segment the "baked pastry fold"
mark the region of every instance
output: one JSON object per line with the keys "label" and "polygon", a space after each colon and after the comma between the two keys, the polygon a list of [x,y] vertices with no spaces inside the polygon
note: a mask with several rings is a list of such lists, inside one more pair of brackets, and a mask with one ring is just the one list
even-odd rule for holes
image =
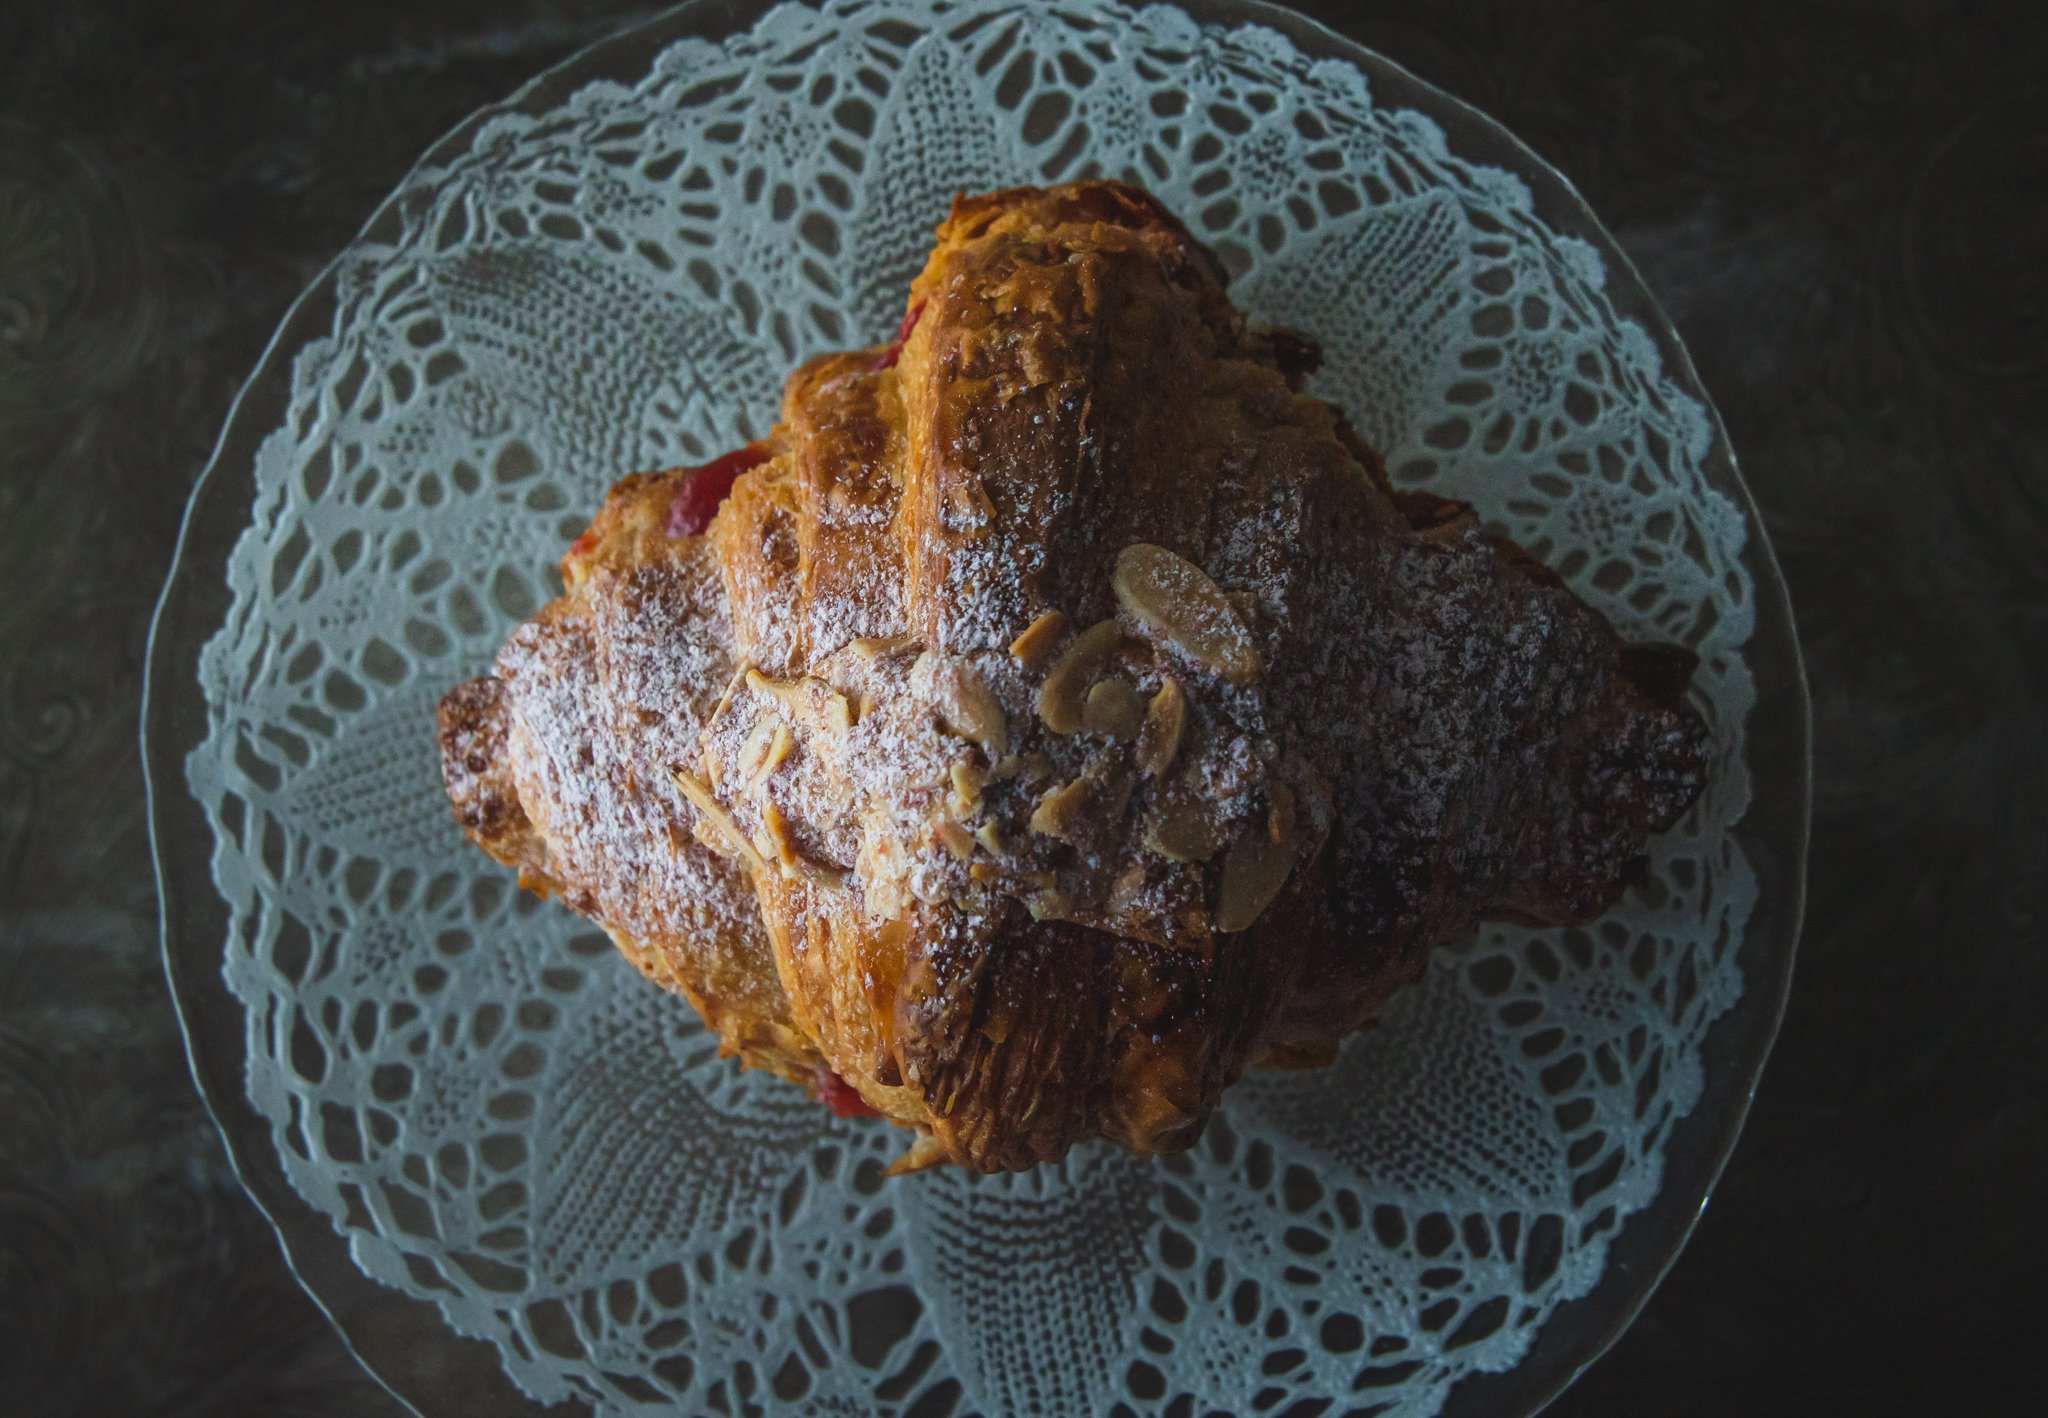
{"label": "baked pastry fold", "polygon": [[1024,1169],[1098,1135],[1142,1153],[1189,1146],[1226,1085],[1251,1064],[1321,1064],[1444,944],[1488,919],[1574,923],[1605,911],[1702,786],[1707,735],[1684,701],[1692,660],[1676,646],[1631,647],[1539,563],[1450,500],[1390,489],[1379,459],[1335,409],[1302,391],[1317,354],[1302,336],[1251,327],[1229,301],[1219,265],[1155,199],[1132,187],[1095,181],[958,199],[889,346],[816,358],[792,375],[772,434],[709,467],[627,477],[562,562],[565,593],[508,640],[492,673],[453,690],[440,711],[444,770],[463,828],[487,851],[600,923],[649,977],[688,996],[733,1054],[924,1134],[906,1162]]}

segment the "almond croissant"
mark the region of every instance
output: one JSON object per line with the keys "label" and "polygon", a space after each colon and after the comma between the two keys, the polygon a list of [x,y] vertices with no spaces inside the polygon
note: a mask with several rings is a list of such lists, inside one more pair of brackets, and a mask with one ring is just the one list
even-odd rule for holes
{"label": "almond croissant", "polygon": [[1302,336],[1252,329],[1227,299],[1219,265],[1154,198],[1120,183],[1088,182],[957,200],[890,346],[816,358],[792,376],[772,435],[708,466],[626,478],[561,564],[566,592],[508,640],[492,673],[451,691],[439,715],[445,778],[465,831],[488,852],[603,925],[640,970],[690,999],[733,1054],[814,1088],[839,1111],[875,1111],[925,1134],[902,1164],[1025,1169],[1095,1135],[1142,1153],[1184,1149],[1247,1064],[1320,1064],[1443,944],[1488,919],[1582,922],[1607,908],[1702,785],[1706,733],[1683,701],[1693,660],[1675,646],[1630,647],[1550,573],[1457,502],[1390,490],[1379,460],[1332,407],[1300,391],[1317,353]]}

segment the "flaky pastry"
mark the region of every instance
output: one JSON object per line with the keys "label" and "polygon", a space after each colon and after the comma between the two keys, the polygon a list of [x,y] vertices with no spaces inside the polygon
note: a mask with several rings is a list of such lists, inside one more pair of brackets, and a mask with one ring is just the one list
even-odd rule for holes
{"label": "flaky pastry", "polygon": [[1029,1168],[1092,1136],[1147,1154],[1188,1147],[1222,1092],[1249,1064],[1320,1065],[1444,944],[1489,919],[1579,923],[1607,909],[1703,784],[1706,732],[1684,700],[1693,660],[1672,646],[1629,646],[1550,572],[1455,501],[1390,488],[1379,458],[1330,405],[1301,391],[1318,353],[1301,335],[1252,327],[1228,300],[1220,266],[1155,199],[1129,185],[1089,182],[958,199],[888,346],[815,358],[791,376],[771,435],[710,465],[625,478],[561,563],[565,592],[507,640],[492,673],[451,691],[439,715],[446,783],[467,834],[523,880],[600,922],[643,973],[688,998],[741,1061],[810,1086],[840,1112],[873,1111],[922,1134],[900,1166],[947,1160],[984,1171]]}

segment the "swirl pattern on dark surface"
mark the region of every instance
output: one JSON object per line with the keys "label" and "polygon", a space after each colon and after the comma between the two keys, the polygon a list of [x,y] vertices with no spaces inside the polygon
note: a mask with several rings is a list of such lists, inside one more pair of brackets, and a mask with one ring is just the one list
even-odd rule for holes
{"label": "swirl pattern on dark surface", "polygon": [[[1587,4],[1326,4],[1302,7],[1486,109],[1574,179],[1665,301],[1721,407],[1792,583],[1816,695],[1817,826],[1804,957],[1787,1025],[1742,1144],[1692,1245],[1633,1330],[1557,1407],[1564,1414],[2016,1412],[2035,1259],[2048,1245],[2034,1191],[2048,1168],[2048,951],[2048,682],[2048,378],[2039,343],[2045,23],[2034,6]],[[462,115],[638,11],[621,4],[456,1],[428,8],[101,4],[9,7],[0,27],[0,559],[0,1228],[0,1385],[11,1413],[395,1414],[294,1286],[260,1217],[241,1199],[187,1080],[158,972],[133,736],[142,637],[187,491],[235,390],[289,301],[427,144]]]}

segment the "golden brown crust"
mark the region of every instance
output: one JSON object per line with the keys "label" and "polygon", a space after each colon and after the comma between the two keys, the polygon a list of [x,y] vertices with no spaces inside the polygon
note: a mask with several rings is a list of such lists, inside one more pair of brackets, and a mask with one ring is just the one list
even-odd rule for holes
{"label": "golden brown crust", "polygon": [[545,842],[536,835],[520,801],[506,749],[510,715],[502,681],[489,674],[461,684],[446,694],[436,709],[444,784],[463,832],[497,861],[520,870],[523,878],[539,883],[547,880]]}
{"label": "golden brown crust", "polygon": [[493,673],[459,686],[444,699],[439,714],[444,777],[465,831],[496,858],[520,869],[522,883],[598,920],[643,974],[691,999],[732,1053],[787,1077],[807,1080],[818,1063],[816,1051],[791,1021],[745,872],[717,856],[696,837],[668,766],[694,751],[696,728],[731,672],[731,638],[717,563],[700,537],[678,543],[660,531],[676,481],[672,474],[625,478],[564,564],[569,591],[509,639]]}
{"label": "golden brown crust", "polygon": [[1542,566],[1447,499],[1390,490],[1381,461],[1335,410],[1301,391],[1316,352],[1300,335],[1247,328],[1211,255],[1147,194],[1113,183],[1085,183],[959,199],[918,279],[896,345],[813,360],[790,378],[780,422],[700,537],[677,530],[689,472],[626,479],[563,564],[568,593],[509,642],[496,676],[455,691],[443,711],[444,767],[465,831],[600,920],[649,973],[684,991],[746,1061],[796,1077],[828,1067],[875,1110],[927,1133],[951,1160],[987,1171],[1031,1166],[1092,1135],[1144,1152],[1183,1148],[1245,1065],[1320,1063],[1445,941],[1485,918],[1581,920],[1609,905],[1642,847],[1699,789],[1704,731],[1682,706],[1683,654],[1629,650]]}

